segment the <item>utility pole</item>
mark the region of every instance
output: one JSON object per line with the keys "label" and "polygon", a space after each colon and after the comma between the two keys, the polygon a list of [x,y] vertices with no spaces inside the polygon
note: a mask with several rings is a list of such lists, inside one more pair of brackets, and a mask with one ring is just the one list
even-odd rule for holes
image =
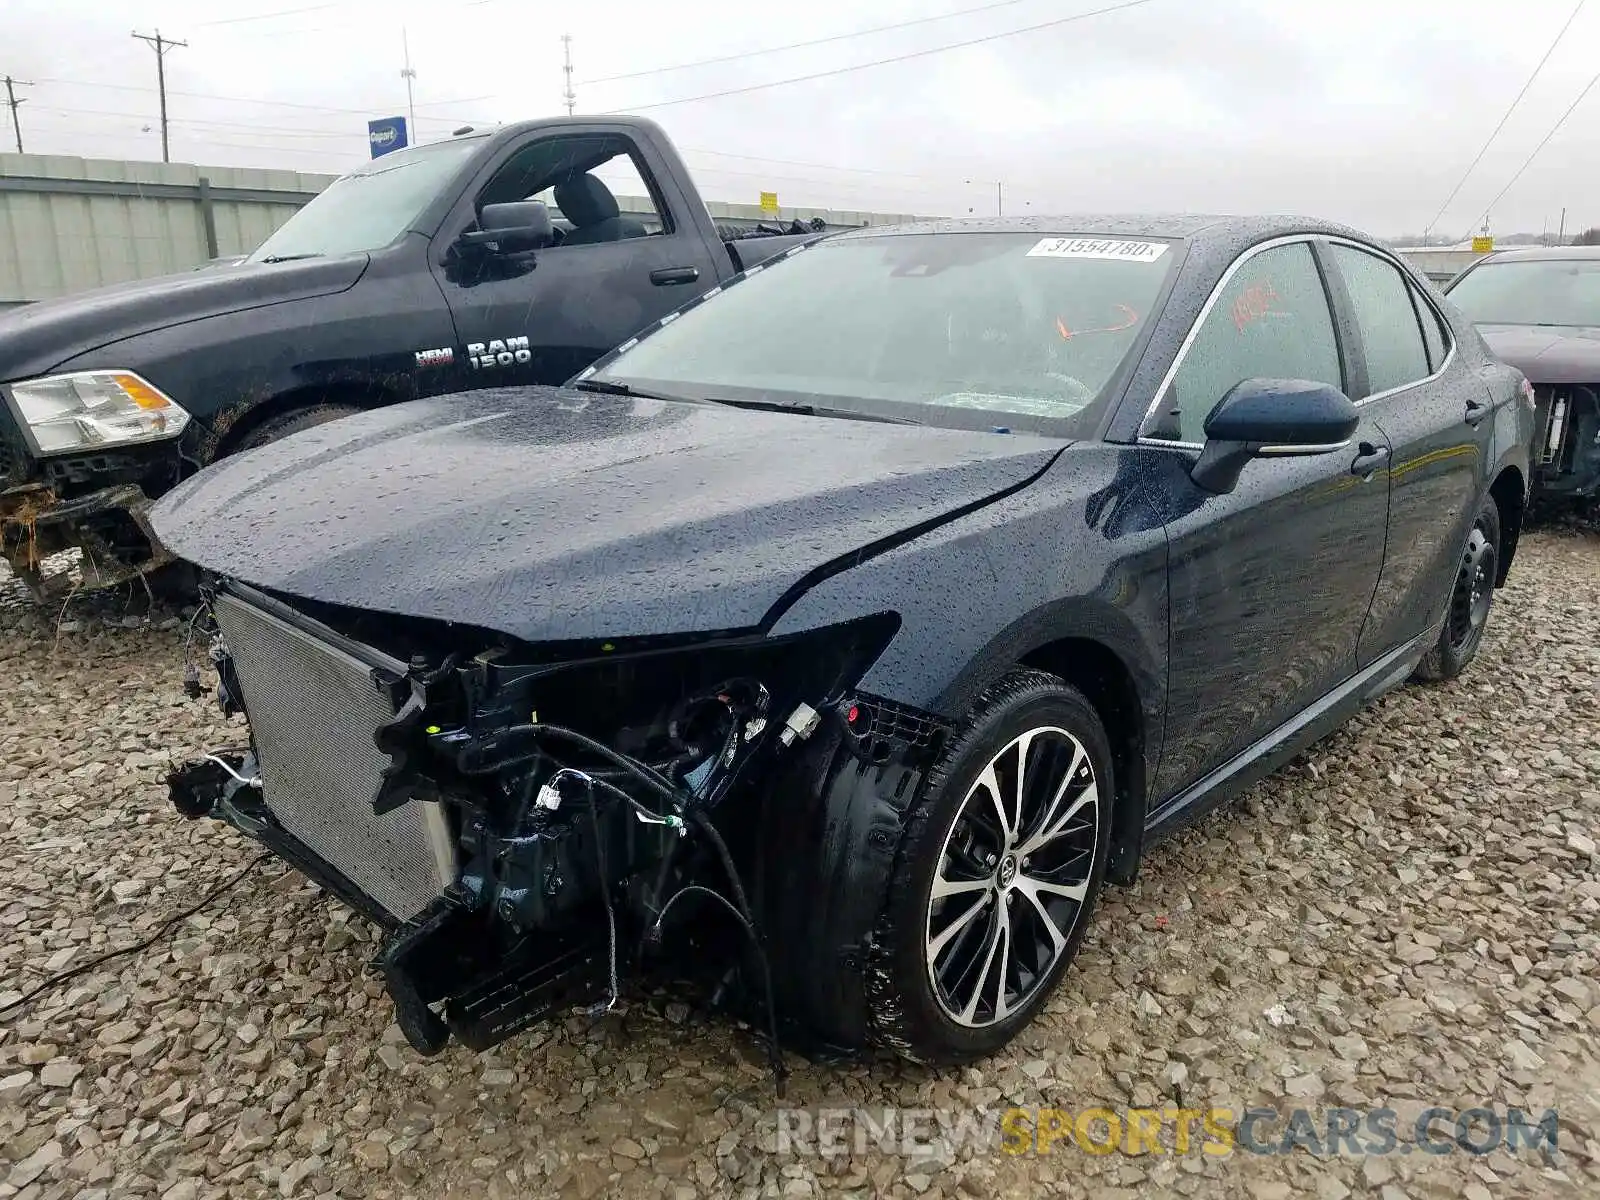
{"label": "utility pole", "polygon": [[1565,245],[1564,232],[1566,209],[1564,205],[1561,212],[1560,223],[1557,240],[1557,245]]}
{"label": "utility pole", "polygon": [[32,83],[14,79],[8,75],[3,78],[6,90],[6,102],[10,109],[17,150],[19,154],[23,152],[23,146],[18,109],[25,100],[18,98],[15,94],[14,87],[32,87]]}
{"label": "utility pole", "polygon": [[402,33],[404,64],[401,74],[406,83],[408,100],[408,142],[415,144],[417,136],[415,126],[414,101],[414,91],[413,82],[416,77],[416,71],[412,68],[409,56],[408,34],[403,26]]}
{"label": "utility pole", "polygon": [[158,69],[158,86],[160,101],[160,119],[163,163],[170,162],[169,149],[169,134],[164,67],[164,57],[166,52],[175,47],[187,47],[187,42],[163,38],[158,28],[153,35],[143,35],[136,31],[131,35],[139,40],[144,40],[153,47],[157,55]]}
{"label": "utility pole", "polygon": [[571,55],[571,48],[572,38],[570,34],[563,34],[562,39],[564,50],[564,67],[565,85],[564,100],[568,116],[573,115],[575,106],[575,93],[573,87],[573,67]]}

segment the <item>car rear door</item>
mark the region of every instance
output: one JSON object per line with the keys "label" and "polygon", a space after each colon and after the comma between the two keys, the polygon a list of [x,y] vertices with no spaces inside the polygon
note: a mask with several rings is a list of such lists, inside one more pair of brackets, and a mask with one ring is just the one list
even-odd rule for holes
{"label": "car rear door", "polygon": [[[670,190],[660,185],[647,148],[622,131],[602,129],[535,135],[507,150],[445,225],[434,247],[435,273],[455,321],[457,342],[446,368],[453,371],[458,388],[531,383],[560,384],[618,343],[710,287],[726,272]],[[476,226],[476,211],[483,204],[547,195],[546,183],[564,163],[581,172],[584,165],[609,154],[607,161],[588,172],[624,199],[647,200],[650,212],[634,207],[622,215],[631,226],[643,226],[646,235],[548,248],[510,258],[464,259],[452,249],[458,234]]]}
{"label": "car rear door", "polygon": [[1447,323],[1399,263],[1372,247],[1333,239],[1326,246],[1334,272],[1335,294],[1349,304],[1365,376],[1361,393],[1352,396],[1389,439],[1392,456],[1384,477],[1389,491],[1389,515],[1384,564],[1357,654],[1362,666],[1429,630],[1443,613],[1492,460],[1493,426],[1486,383],[1455,354],[1455,342]]}
{"label": "car rear door", "polygon": [[1315,380],[1345,389],[1350,372],[1347,330],[1337,328],[1320,261],[1309,238],[1291,238],[1256,246],[1237,259],[1208,301],[1146,419],[1142,443],[1171,446],[1183,455],[1170,478],[1169,559],[1170,597],[1168,723],[1155,791],[1158,806],[1270,733],[1355,673],[1358,640],[1382,566],[1388,495],[1376,475],[1388,450],[1382,432],[1363,419],[1347,448],[1308,457],[1261,457],[1249,463],[1232,493],[1212,496],[1188,479],[1187,466],[1202,443],[1204,419],[1225,393],[1242,380],[1259,377]]}

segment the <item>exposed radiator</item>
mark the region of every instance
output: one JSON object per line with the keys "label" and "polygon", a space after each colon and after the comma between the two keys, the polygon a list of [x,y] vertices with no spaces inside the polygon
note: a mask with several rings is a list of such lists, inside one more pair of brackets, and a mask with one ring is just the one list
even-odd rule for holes
{"label": "exposed radiator", "polygon": [[446,816],[437,804],[412,801],[380,817],[372,808],[388,758],[375,744],[374,732],[396,714],[389,693],[374,680],[374,667],[404,675],[406,665],[364,646],[359,656],[225,592],[214,605],[217,622],[237,675],[259,765],[265,803],[282,826],[396,918],[409,920],[455,880],[455,851]]}

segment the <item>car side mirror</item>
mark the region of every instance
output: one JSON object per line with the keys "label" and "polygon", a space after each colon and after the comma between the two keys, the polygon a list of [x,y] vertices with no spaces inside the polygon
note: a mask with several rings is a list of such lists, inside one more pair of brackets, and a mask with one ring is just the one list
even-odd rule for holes
{"label": "car side mirror", "polygon": [[1227,392],[1204,421],[1205,445],[1190,475],[1195,484],[1208,491],[1221,495],[1233,490],[1245,465],[1255,457],[1303,456],[1330,453],[1347,447],[1360,419],[1354,403],[1338,388],[1314,381],[1255,378],[1240,382]]}
{"label": "car side mirror", "polygon": [[489,252],[503,255],[533,251],[549,245],[554,239],[553,225],[547,206],[540,201],[519,201],[485,205],[479,212],[479,229],[462,234],[461,244],[480,247]]}

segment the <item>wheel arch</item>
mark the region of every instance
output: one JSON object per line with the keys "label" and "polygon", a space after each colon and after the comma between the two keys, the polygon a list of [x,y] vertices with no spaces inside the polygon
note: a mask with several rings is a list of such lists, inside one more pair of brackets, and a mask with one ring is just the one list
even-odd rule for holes
{"label": "wheel arch", "polygon": [[1165,626],[1146,628],[1131,618],[1128,604],[1080,596],[1038,609],[999,634],[944,691],[934,708],[949,719],[959,720],[987,685],[1018,665],[1038,669],[1058,677],[1084,694],[1100,717],[1110,739],[1117,782],[1108,878],[1115,883],[1130,884],[1137,875],[1150,785],[1156,775],[1165,730]]}
{"label": "wheel arch", "polygon": [[1527,484],[1521,470],[1515,465],[1507,465],[1499,472],[1489,488],[1489,494],[1498,508],[1501,527],[1501,543],[1496,575],[1496,586],[1503,586],[1506,582],[1519,539],[1526,510]]}
{"label": "wheel arch", "polygon": [[363,409],[375,408],[398,402],[402,398],[378,384],[359,380],[345,380],[318,384],[290,386],[257,400],[245,400],[219,412],[213,422],[213,443],[208,461],[214,461],[234,452],[245,439],[267,422],[297,410],[323,404],[344,404]]}
{"label": "wheel arch", "polygon": [[1082,693],[1099,715],[1110,743],[1116,779],[1108,878],[1120,884],[1131,884],[1136,876],[1142,848],[1150,769],[1147,713],[1134,673],[1112,647],[1088,637],[1066,636],[1040,645],[1021,656],[1018,665],[1050,673]]}

